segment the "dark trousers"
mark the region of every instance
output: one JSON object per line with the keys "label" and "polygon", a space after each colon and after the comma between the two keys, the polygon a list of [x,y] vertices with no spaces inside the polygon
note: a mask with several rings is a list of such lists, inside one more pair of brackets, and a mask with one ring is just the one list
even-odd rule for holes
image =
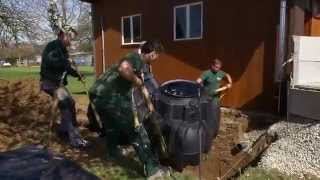
{"label": "dark trousers", "polygon": [[100,117],[105,130],[107,150],[107,155],[110,157],[114,157],[118,156],[118,145],[131,144],[134,148],[136,152],[138,157],[144,166],[145,175],[149,176],[155,173],[159,168],[159,163],[157,155],[153,153],[151,149],[151,145],[148,134],[143,126],[136,128],[134,126],[134,117],[133,115],[131,103],[129,102],[119,100],[118,104],[114,104],[110,103],[103,104],[103,107],[97,105],[96,102],[97,99],[91,96],[91,102],[95,103],[96,110]]}
{"label": "dark trousers", "polygon": [[75,102],[69,92],[64,86],[60,87],[54,83],[53,83],[49,81],[41,81],[40,86],[41,90],[42,90],[51,96],[58,99],[58,106],[61,113],[61,122],[59,127],[58,130],[60,133],[66,133],[70,134],[77,135],[79,134],[77,129],[76,128],[77,123],[76,122],[76,115]]}

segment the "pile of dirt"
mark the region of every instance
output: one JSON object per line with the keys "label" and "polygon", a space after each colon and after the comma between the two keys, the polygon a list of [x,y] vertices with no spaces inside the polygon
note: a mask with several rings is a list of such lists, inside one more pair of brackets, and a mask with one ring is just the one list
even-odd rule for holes
{"label": "pile of dirt", "polygon": [[51,134],[49,150],[56,154],[62,155],[67,158],[75,161],[82,166],[81,167],[98,176],[102,179],[111,179],[107,177],[117,177],[126,175],[132,177],[142,177],[136,171],[136,161],[132,162],[130,158],[130,163],[126,162],[122,164],[126,165],[124,169],[117,163],[106,161],[105,156],[105,148],[104,139],[98,138],[96,134],[90,132],[84,127],[88,122],[86,115],[86,109],[88,105],[88,97],[84,96],[78,97],[74,97],[77,105],[77,111],[80,133],[87,139],[93,143],[94,148],[90,148],[85,150],[80,150],[72,148],[69,144],[57,137],[54,131],[60,118],[60,113],[57,107],[57,105],[50,96],[45,93],[40,91],[39,85],[39,81],[31,79],[27,79],[13,82],[0,79],[0,152],[16,149],[26,145],[39,145],[40,148],[48,145],[50,126],[50,120],[55,122],[53,130]]}
{"label": "pile of dirt", "polygon": [[58,121],[59,113],[56,103],[53,102],[51,97],[45,93],[40,91],[38,81],[30,79],[24,79],[26,80],[12,82],[1,80],[0,81],[0,151],[6,151],[16,147],[23,142],[26,144],[45,144],[49,133],[49,121]]}

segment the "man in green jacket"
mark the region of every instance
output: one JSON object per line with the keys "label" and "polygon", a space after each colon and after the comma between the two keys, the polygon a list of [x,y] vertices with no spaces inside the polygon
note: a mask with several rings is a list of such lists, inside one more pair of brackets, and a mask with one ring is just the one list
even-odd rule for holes
{"label": "man in green jacket", "polygon": [[[132,93],[133,88],[143,88],[143,81],[141,77],[143,68],[146,63],[150,63],[156,60],[163,49],[162,45],[157,41],[148,41],[141,47],[141,54],[135,53],[129,53],[117,64],[113,66],[100,76],[93,85],[90,90],[90,97],[91,101],[95,106],[104,126],[107,143],[107,154],[109,158],[115,158],[120,155],[120,151],[117,146],[121,143],[121,137],[127,137],[130,143],[136,151],[139,158],[142,162],[144,166],[145,174],[149,179],[153,179],[157,177],[168,175],[168,169],[160,166],[158,158],[151,150],[150,140],[144,126],[140,126],[136,127],[135,122],[135,116]],[[154,111],[153,107],[149,107],[150,111]]]}
{"label": "man in green jacket", "polygon": [[[222,62],[218,59],[214,59],[209,70],[204,71],[201,76],[197,79],[197,83],[204,87],[206,93],[211,97],[212,97],[214,103],[218,105],[220,104],[220,96],[222,92],[232,87],[232,80],[230,75],[221,70],[222,64]],[[220,86],[221,82],[224,78],[227,80],[227,84],[225,86],[221,87]]]}
{"label": "man in green jacket", "polygon": [[58,35],[57,39],[48,43],[43,52],[42,56],[42,60],[40,74],[40,88],[51,96],[58,99],[58,106],[60,110],[61,116],[61,121],[60,125],[58,129],[58,135],[65,140],[69,142],[72,147],[79,148],[87,147],[88,143],[86,140],[82,139],[76,126],[76,116],[75,103],[71,95],[65,86],[67,85],[67,74],[81,79],[82,75],[72,67],[70,63],[69,58],[67,47],[70,46],[71,39],[76,35],[76,31],[64,32],[61,30]]}

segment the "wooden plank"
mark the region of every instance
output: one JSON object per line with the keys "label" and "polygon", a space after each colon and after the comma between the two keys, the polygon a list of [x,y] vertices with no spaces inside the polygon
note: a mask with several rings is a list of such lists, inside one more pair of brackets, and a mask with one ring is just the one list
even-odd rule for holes
{"label": "wooden plank", "polygon": [[240,172],[241,170],[245,168],[260,155],[261,155],[261,153],[265,151],[271,143],[275,140],[275,136],[267,133],[265,133],[261,135],[253,145],[253,146],[246,151],[241,151],[239,155],[238,156],[239,158],[234,162],[232,167],[228,170],[227,170],[225,174],[218,178],[217,179],[221,180],[228,179],[234,176]]}

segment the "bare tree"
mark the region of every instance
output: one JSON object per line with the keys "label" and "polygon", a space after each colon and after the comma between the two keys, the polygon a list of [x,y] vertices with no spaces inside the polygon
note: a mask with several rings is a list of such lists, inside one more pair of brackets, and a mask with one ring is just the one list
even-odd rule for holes
{"label": "bare tree", "polygon": [[23,9],[19,8],[20,7],[21,7],[22,2],[18,1],[16,5],[14,2],[12,2],[16,0],[9,1],[6,1],[0,0],[0,37],[1,45],[4,45],[11,41],[17,41],[23,38],[24,37],[30,37],[30,33],[34,27],[32,22],[35,18],[33,17]]}
{"label": "bare tree", "polygon": [[[49,0],[0,0],[0,37],[1,45],[5,45],[9,42],[15,41],[16,42],[23,41],[46,42],[54,37],[50,24],[48,20],[48,16]],[[81,30],[80,36],[84,35],[85,37],[80,37],[79,40],[83,42],[83,39],[91,39],[91,30],[84,27],[90,26],[91,22],[90,15],[90,9],[89,5],[78,0],[59,0],[57,4],[60,12],[64,19],[65,23],[75,27]]]}

